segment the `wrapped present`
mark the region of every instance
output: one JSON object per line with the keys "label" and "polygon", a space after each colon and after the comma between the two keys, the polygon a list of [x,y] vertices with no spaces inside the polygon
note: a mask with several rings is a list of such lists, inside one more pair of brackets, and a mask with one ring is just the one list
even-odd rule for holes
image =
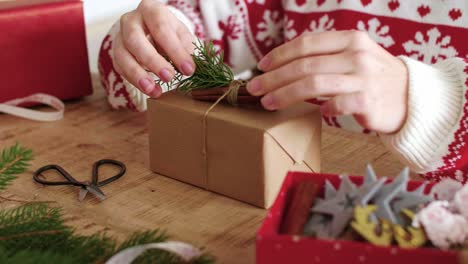
{"label": "wrapped present", "polygon": [[70,99],[90,95],[92,90],[88,61],[83,10],[83,2],[78,0],[47,1],[20,0],[14,1],[0,2],[0,78],[5,83],[0,90],[0,103],[13,99],[25,97],[37,93],[44,93],[55,96],[61,99]]}
{"label": "wrapped present", "polygon": [[[328,193],[335,197],[335,191],[343,183],[345,178],[337,175],[296,172],[289,172],[275,201],[257,234],[256,249],[257,264],[293,263],[297,264],[306,263],[326,263],[330,264],[347,263],[376,263],[383,264],[406,263],[410,264],[417,263],[462,263],[462,251],[450,250],[442,250],[435,248],[404,248],[395,245],[391,246],[374,245],[366,241],[360,241],[345,235],[339,239],[321,239],[292,233],[288,233],[283,230],[285,216],[291,215],[290,210],[294,207],[292,204],[296,197],[295,193],[299,186],[312,182],[320,187],[319,196],[326,199]],[[405,192],[415,192],[428,194],[432,185],[425,185],[417,181],[408,181]],[[349,177],[350,182],[358,187],[370,179],[366,177]],[[398,179],[391,181],[385,183],[389,186]],[[366,221],[372,222],[366,216]],[[385,231],[380,231],[382,237]],[[321,199],[319,204],[323,203]]]}
{"label": "wrapped present", "polygon": [[316,172],[320,170],[320,148],[321,116],[317,107],[306,103],[281,111],[271,112],[260,109],[235,107],[219,104],[214,107],[212,103],[193,100],[178,91],[166,93],[159,99],[149,99],[147,115],[149,129],[150,167],[155,172],[221,194],[261,207],[266,208],[271,205],[287,172],[293,170]]}

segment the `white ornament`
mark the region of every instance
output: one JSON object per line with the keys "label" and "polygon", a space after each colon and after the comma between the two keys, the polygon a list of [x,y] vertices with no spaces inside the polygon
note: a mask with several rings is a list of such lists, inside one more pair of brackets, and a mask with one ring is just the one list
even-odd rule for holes
{"label": "white ornament", "polygon": [[439,182],[432,187],[431,191],[431,195],[435,198],[439,200],[442,200],[449,201],[453,200],[455,193],[463,187],[463,185],[459,182],[450,178],[444,178]]}
{"label": "white ornament", "polygon": [[328,15],[325,15],[316,20],[311,21],[311,22],[307,31],[317,33],[328,31],[332,31],[335,29],[333,28],[335,20],[330,18]]}
{"label": "white ornament", "polygon": [[422,32],[418,31],[415,35],[415,40],[410,40],[404,43],[403,46],[405,50],[412,58],[417,59],[421,59],[423,62],[428,64],[435,63],[440,59],[443,59],[455,57],[458,53],[454,47],[450,45],[451,40],[451,36],[442,36],[441,32],[435,27],[426,32],[427,42]]}
{"label": "white ornament", "polygon": [[[462,216],[466,218],[468,221],[468,184],[465,184],[465,186],[455,194],[454,200],[453,202],[454,206]],[[468,228],[467,231],[468,233]]]}
{"label": "white ornament", "polygon": [[388,48],[394,45],[395,43],[394,39],[390,36],[389,32],[390,30],[388,25],[381,25],[381,22],[376,18],[372,18],[367,22],[367,26],[363,21],[359,21],[357,25],[357,29],[367,32],[370,37],[379,44],[386,48]]}
{"label": "white ornament", "polygon": [[454,245],[462,244],[466,240],[468,233],[465,229],[468,223],[466,219],[460,215],[455,214],[450,211],[450,204],[446,201],[434,201],[425,208],[420,211],[413,220],[413,225],[417,227],[423,226],[428,237],[435,246],[443,249],[447,249]]}
{"label": "white ornament", "polygon": [[283,21],[280,17],[280,13],[278,11],[274,11],[266,10],[263,15],[263,22],[260,22],[257,27],[259,31],[256,36],[256,39],[263,42],[266,46],[270,46],[281,43],[282,40],[281,31],[283,27]]}

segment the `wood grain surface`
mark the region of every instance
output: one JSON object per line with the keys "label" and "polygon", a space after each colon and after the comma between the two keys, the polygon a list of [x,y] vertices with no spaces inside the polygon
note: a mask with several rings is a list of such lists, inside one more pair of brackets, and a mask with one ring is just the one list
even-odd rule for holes
{"label": "wood grain surface", "polygon": [[[78,232],[88,234],[98,231],[104,231],[120,239],[134,231],[158,228],[164,229],[175,239],[192,243],[205,249],[217,257],[218,263],[255,263],[255,234],[267,211],[152,173],[148,168],[148,138],[145,113],[135,113],[128,111],[113,111],[107,104],[103,90],[95,78],[95,92],[93,96],[79,100],[67,102],[65,119],[57,122],[47,123],[36,122],[0,114],[0,149],[18,142],[33,149],[35,158],[29,171],[18,178],[13,185],[0,195],[9,198],[27,200],[51,200],[63,208],[67,223],[76,227]],[[363,175],[366,163],[371,163],[378,174],[392,176],[397,174],[403,167],[381,144],[377,138],[355,134],[332,128],[324,128],[322,143],[322,171],[330,173],[344,173]],[[102,203],[89,195],[83,203],[77,200],[77,187],[44,187],[32,181],[32,172],[39,167],[51,163],[58,163],[80,180],[86,180],[90,177],[92,163],[103,158],[112,158],[124,162],[128,168],[127,174],[117,181],[102,188],[109,198]],[[113,174],[112,168],[103,168],[102,176]],[[14,202],[2,201],[1,206],[13,206]],[[175,160],[173,166],[184,166]]]}

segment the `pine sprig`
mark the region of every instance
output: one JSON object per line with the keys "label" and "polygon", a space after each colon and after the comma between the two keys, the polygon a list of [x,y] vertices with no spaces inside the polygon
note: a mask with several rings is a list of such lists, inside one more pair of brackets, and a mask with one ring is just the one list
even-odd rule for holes
{"label": "pine sprig", "polygon": [[[102,263],[115,254],[124,249],[141,244],[167,241],[168,237],[164,232],[157,230],[135,233],[126,240],[120,244],[110,237],[100,233],[89,236],[76,235],[71,227],[65,225],[61,215],[60,209],[50,207],[46,204],[39,204],[35,203],[21,206],[17,208],[2,211],[0,215],[0,263],[15,263],[19,259],[35,256],[40,257],[37,263],[41,263],[42,256],[40,253],[58,258],[63,254],[65,263]],[[167,252],[159,250],[150,250],[138,258],[134,263],[162,263],[173,264],[181,262],[179,258]],[[203,255],[193,263],[204,264],[214,263],[214,259],[208,255]],[[13,223],[19,221],[18,226]]]}
{"label": "pine sprig", "polygon": [[223,52],[217,52],[212,41],[205,43],[198,39],[198,43],[194,43],[195,47],[194,53],[192,55],[195,65],[195,71],[192,76],[184,79],[182,74],[176,70],[175,76],[171,82],[167,83],[160,80],[156,81],[158,85],[166,89],[170,89],[177,87],[180,91],[187,92],[197,89],[205,89],[230,86],[229,85],[234,79],[234,75],[230,67],[224,63],[224,57]]}
{"label": "pine sprig", "polygon": [[181,81],[178,88],[180,90],[186,92],[197,89],[204,89],[229,86],[229,85],[234,79],[233,73],[229,66],[224,63],[224,56],[222,52],[217,54],[212,42],[204,43],[199,40],[195,47],[195,51],[192,56],[196,67],[194,74],[188,78]]}
{"label": "pine sprig", "polygon": [[32,150],[21,147],[18,143],[11,147],[3,150],[1,154],[0,165],[0,190],[3,190],[15,179],[18,174],[24,173],[29,165],[29,161],[33,160]]}

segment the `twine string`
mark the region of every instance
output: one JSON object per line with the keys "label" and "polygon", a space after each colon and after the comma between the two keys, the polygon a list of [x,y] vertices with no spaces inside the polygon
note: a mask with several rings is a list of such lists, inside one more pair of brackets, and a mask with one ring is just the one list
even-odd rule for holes
{"label": "twine string", "polygon": [[246,82],[242,80],[235,80],[230,83],[228,90],[215,101],[205,112],[203,116],[203,123],[202,127],[203,134],[202,149],[202,153],[204,161],[204,170],[205,168],[204,177],[205,175],[204,182],[204,187],[207,188],[208,186],[208,167],[207,144],[207,119],[208,115],[222,100],[226,98],[229,104],[234,106],[238,106],[238,93],[241,86],[245,85]]}

